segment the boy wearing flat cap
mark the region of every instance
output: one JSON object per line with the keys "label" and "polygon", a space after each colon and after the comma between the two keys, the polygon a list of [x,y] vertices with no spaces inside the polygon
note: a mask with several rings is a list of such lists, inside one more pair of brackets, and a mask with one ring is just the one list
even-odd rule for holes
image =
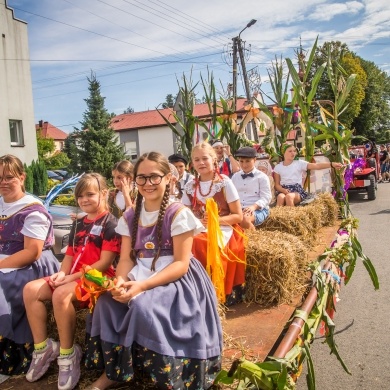
{"label": "boy wearing flat cap", "polygon": [[195,177],[188,172],[186,170],[188,162],[186,158],[183,155],[179,154],[173,154],[168,157],[168,161],[175,166],[178,172],[179,176],[179,178],[177,182],[178,194],[176,194],[177,198],[181,198],[183,191],[184,186],[186,183],[194,178]]}
{"label": "boy wearing flat cap", "polygon": [[235,155],[239,162],[241,170],[233,175],[232,180],[238,191],[243,212],[243,220],[240,226],[245,229],[254,229],[268,218],[269,214],[269,204],[272,197],[271,193],[270,182],[267,175],[255,168],[256,158],[256,150],[251,147],[241,147],[235,154]]}

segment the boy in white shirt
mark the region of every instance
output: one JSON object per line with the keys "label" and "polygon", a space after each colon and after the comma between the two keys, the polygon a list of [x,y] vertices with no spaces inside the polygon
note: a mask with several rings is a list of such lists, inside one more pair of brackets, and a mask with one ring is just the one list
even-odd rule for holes
{"label": "boy in white shirt", "polygon": [[269,204],[272,198],[270,184],[267,175],[255,168],[256,158],[256,150],[251,147],[242,147],[236,152],[235,156],[238,160],[241,168],[241,170],[233,175],[232,180],[239,194],[243,212],[243,220],[240,226],[245,229],[254,229],[265,221],[269,215]]}

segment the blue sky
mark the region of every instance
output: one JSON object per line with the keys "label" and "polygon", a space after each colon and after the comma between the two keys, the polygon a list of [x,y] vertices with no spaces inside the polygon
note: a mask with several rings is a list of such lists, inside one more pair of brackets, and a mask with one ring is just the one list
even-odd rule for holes
{"label": "blue sky", "polygon": [[[169,93],[176,94],[178,90],[177,81],[184,73],[188,78],[192,68],[192,77],[195,82],[202,76],[207,79],[207,67],[212,71],[221,91],[232,81],[230,58],[232,38],[236,36],[251,19],[257,19],[257,23],[243,32],[241,37],[251,49],[246,68],[260,75],[263,90],[270,92],[267,71],[276,55],[294,58],[294,49],[299,48],[300,38],[304,49],[310,49],[318,34],[320,45],[325,41],[340,40],[364,59],[375,62],[380,68],[390,73],[390,2],[385,0],[334,1],[330,0],[248,0],[244,2],[230,0],[198,1],[162,0],[8,0],[7,5],[14,9],[16,17],[28,22],[29,43],[33,89],[35,120],[47,121],[67,132],[78,126],[86,107],[84,100],[88,95],[88,83],[86,78],[93,69],[101,85],[101,91],[108,111],[120,114],[130,105],[135,111],[154,109]],[[238,94],[245,95],[240,75],[238,81]],[[204,93],[199,89],[198,98],[202,97]]]}

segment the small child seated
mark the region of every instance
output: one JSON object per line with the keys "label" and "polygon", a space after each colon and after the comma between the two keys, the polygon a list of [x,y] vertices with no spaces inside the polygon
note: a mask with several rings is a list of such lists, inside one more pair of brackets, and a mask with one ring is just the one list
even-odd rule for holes
{"label": "small child seated", "polygon": [[256,158],[256,150],[251,147],[242,147],[237,151],[235,155],[239,162],[241,170],[233,175],[232,180],[239,194],[243,213],[243,220],[240,225],[245,229],[254,229],[265,221],[269,215],[269,204],[272,198],[271,191],[270,182],[266,174],[255,168]]}
{"label": "small child seated", "polygon": [[267,175],[270,182],[271,194],[272,197],[270,203],[270,207],[272,207],[277,204],[276,203],[275,184],[273,176],[272,166],[268,160],[261,160],[257,162],[257,169],[266,174]]}

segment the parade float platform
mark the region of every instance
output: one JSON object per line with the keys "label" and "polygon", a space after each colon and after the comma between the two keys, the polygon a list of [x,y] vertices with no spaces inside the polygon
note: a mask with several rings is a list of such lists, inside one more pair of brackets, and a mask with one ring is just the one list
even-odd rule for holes
{"label": "parade float platform", "polygon": [[[223,356],[223,365],[225,369],[229,369],[232,361],[243,356],[249,360],[260,362],[270,355],[277,345],[284,330],[286,325],[296,309],[302,302],[302,296],[297,296],[294,301],[289,304],[282,304],[275,307],[267,308],[262,308],[259,304],[253,303],[240,303],[232,306],[227,310],[223,324],[223,328],[225,335],[225,348]],[[13,377],[0,384],[0,390],[53,390],[57,389],[56,375],[57,371],[56,367],[52,367],[42,379],[34,383],[28,383],[23,376],[17,377]],[[328,227],[324,227],[319,230],[317,237],[316,244],[309,253],[309,260],[314,260],[320,255],[333,239],[338,227],[338,225]],[[79,385],[76,389],[84,389],[90,381],[87,379],[84,371]],[[122,387],[129,389],[133,388],[128,386]]]}

